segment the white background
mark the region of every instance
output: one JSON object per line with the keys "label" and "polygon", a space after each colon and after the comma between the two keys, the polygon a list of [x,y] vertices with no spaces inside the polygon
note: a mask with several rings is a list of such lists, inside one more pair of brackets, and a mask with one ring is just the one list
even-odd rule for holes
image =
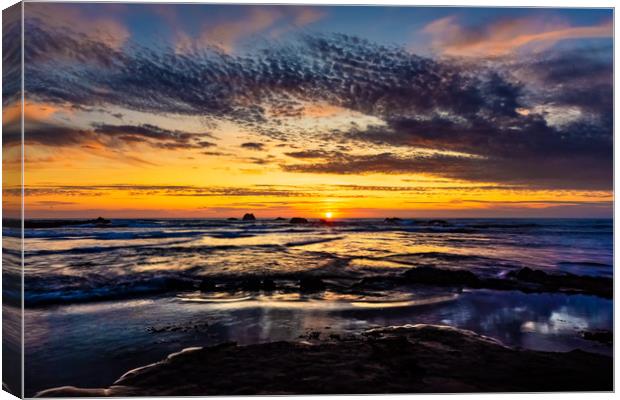
{"label": "white background", "polygon": [[[259,1],[255,0],[235,1],[160,1],[156,0],[148,2],[169,3],[246,3],[295,4],[322,4],[326,5],[333,4],[356,5],[368,4],[383,5],[434,6],[456,6],[533,7],[615,7],[615,1],[588,1],[574,0],[552,1],[531,0],[509,1],[471,0],[467,1],[449,0],[440,1],[424,0],[420,1],[408,0],[391,0],[386,2],[357,0],[358,1],[336,0],[322,0],[302,1],[298,0],[280,1]],[[448,395],[380,395],[372,396],[373,398],[398,400],[406,396],[413,396],[417,399],[440,399],[445,398],[454,399],[480,397],[490,399],[500,397],[507,400],[536,398],[572,400],[577,399],[603,399],[612,398],[613,394],[607,393],[571,393],[543,394],[500,394],[490,394]],[[369,396],[330,396],[344,400],[365,398]],[[15,0],[0,0],[3,9],[15,4]],[[618,164],[614,162],[614,188],[618,181]],[[3,391],[0,394],[0,400],[6,400],[16,398]],[[614,306],[614,332],[618,333],[615,327],[618,315],[618,309]],[[294,396],[297,398],[318,399],[326,396]],[[614,69],[614,87],[618,87],[618,77]],[[614,106],[614,134],[618,115]],[[619,238],[614,234],[614,248],[618,248]],[[616,155],[619,144],[614,139],[614,155]],[[618,381],[618,370],[614,367],[615,383]],[[618,28],[614,23],[614,37],[618,37]],[[277,396],[256,396],[253,398],[277,398]],[[614,201],[614,233],[616,227],[615,213],[616,209]],[[617,346],[614,346],[614,359],[617,359]],[[225,397],[232,400],[248,398],[236,397]],[[614,44],[614,68],[616,64],[615,42]],[[617,255],[614,251],[614,266],[616,264]],[[615,290],[619,282],[615,279]],[[618,337],[616,333],[614,340]]]}

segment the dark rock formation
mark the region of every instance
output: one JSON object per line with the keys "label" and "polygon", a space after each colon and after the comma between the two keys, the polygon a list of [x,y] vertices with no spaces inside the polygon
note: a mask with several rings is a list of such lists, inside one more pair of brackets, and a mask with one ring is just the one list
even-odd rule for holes
{"label": "dark rock formation", "polygon": [[404,277],[408,282],[413,283],[428,284],[442,286],[462,285],[473,286],[479,286],[479,280],[477,276],[470,271],[460,270],[452,270],[440,269],[432,267],[423,266],[407,270],[404,274]]}
{"label": "dark rock formation", "polygon": [[423,266],[410,269],[400,275],[392,276],[386,276],[366,277],[357,282],[352,288],[357,290],[372,289],[388,289],[395,286],[406,284],[464,287],[476,289],[517,290],[528,293],[543,292],[559,292],[569,294],[588,294],[612,299],[613,291],[613,282],[611,278],[583,276],[568,274],[549,274],[543,271],[526,268],[509,273],[506,278],[495,278],[479,276],[469,271],[444,269],[427,266]]}
{"label": "dark rock formation", "polygon": [[158,288],[152,288],[153,292],[157,291],[161,293],[175,291],[182,291],[195,290],[195,281],[190,279],[173,277],[168,277],[159,280],[161,286]]}
{"label": "dark rock formation", "polygon": [[229,221],[237,221],[238,219],[239,218],[231,217],[226,219]]}
{"label": "dark rock formation", "polygon": [[305,292],[312,292],[323,291],[326,287],[324,282],[320,278],[311,276],[302,277],[299,282],[300,291]]}
{"label": "dark rock formation", "polygon": [[455,328],[425,325],[376,329],[346,340],[331,339],[312,343],[276,342],[244,346],[228,343],[210,347],[189,349],[170,355],[163,361],[130,371],[106,389],[81,389],[73,387],[62,387],[38,392],[37,397],[106,396],[176,396],[326,394],[401,393],[439,393],[496,392],[609,391],[613,390],[613,359],[609,357],[576,350],[567,353],[545,352],[511,349],[492,339]]}
{"label": "dark rock formation", "polygon": [[277,221],[285,221],[286,219],[282,217],[278,217],[274,219]]}
{"label": "dark rock formation", "polygon": [[262,285],[263,290],[268,291],[273,291],[276,289],[276,285],[273,279],[267,278],[263,280]]}
{"label": "dark rock formation", "polygon": [[602,343],[611,345],[613,342],[613,332],[605,330],[598,330],[596,331],[586,331],[582,332],[582,337],[587,340],[596,341]]}
{"label": "dark rock formation", "polygon": [[[525,292],[561,292],[569,294],[581,293],[595,295],[606,298],[612,298],[613,292],[613,282],[611,278],[583,276],[568,274],[549,274],[539,270],[533,270],[527,267],[509,273],[505,279],[479,277],[470,271],[442,269],[426,266],[409,269],[403,273],[399,282],[444,286],[464,286],[474,288],[484,288],[500,290],[519,290]],[[376,279],[372,281],[366,280],[361,281],[357,284],[358,288],[365,283],[377,284]],[[389,278],[393,281],[396,278]]]}
{"label": "dark rock formation", "polygon": [[245,213],[242,219],[244,221],[255,221],[256,219],[253,213]]}
{"label": "dark rock formation", "polygon": [[298,217],[294,217],[290,219],[289,222],[293,224],[297,224],[308,223],[308,220],[305,218]]}
{"label": "dark rock formation", "polygon": [[613,282],[611,278],[599,277],[583,276],[566,273],[558,274],[549,274],[540,270],[534,270],[526,267],[508,274],[508,276],[524,283],[529,283],[533,289],[540,289],[544,291],[551,291],[593,294],[608,298],[612,298],[613,292]]}
{"label": "dark rock formation", "polygon": [[262,283],[260,278],[254,277],[250,277],[245,279],[241,282],[241,288],[244,290],[253,291],[257,291],[261,290],[262,286]]}
{"label": "dark rock formation", "polygon": [[545,280],[548,275],[543,271],[539,270],[535,270],[525,267],[517,271],[511,271],[508,276],[510,276],[523,281],[530,282],[541,282]]}
{"label": "dark rock formation", "polygon": [[268,292],[276,289],[276,284],[273,279],[269,278],[249,277],[242,280],[235,286],[239,289],[250,291],[258,291],[263,290]]}
{"label": "dark rock formation", "polygon": [[199,289],[204,292],[213,291],[216,289],[216,285],[214,281],[208,278],[206,278],[201,281],[199,285]]}
{"label": "dark rock formation", "polygon": [[390,224],[397,224],[403,221],[402,220],[402,219],[395,217],[389,217],[384,219],[384,222]]}

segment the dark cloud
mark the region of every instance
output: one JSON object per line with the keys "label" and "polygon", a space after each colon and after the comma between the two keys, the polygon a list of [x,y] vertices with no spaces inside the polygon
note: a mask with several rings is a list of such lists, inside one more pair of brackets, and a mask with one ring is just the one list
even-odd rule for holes
{"label": "dark cloud", "polygon": [[285,156],[286,155],[293,158],[304,159],[314,159],[323,158],[329,156],[330,154],[329,152],[322,150],[301,150],[303,151],[298,151],[285,153]]}
{"label": "dark cloud", "polygon": [[445,156],[413,157],[404,157],[388,152],[370,155],[352,155],[333,151],[329,156],[319,162],[283,165],[284,170],[295,172],[307,172],[320,173],[345,174],[391,173],[391,174],[436,172],[441,170],[443,175],[456,175],[463,165],[473,161],[459,157]]}
{"label": "dark cloud", "polygon": [[59,201],[47,201],[41,200],[43,201],[36,201],[35,203],[39,205],[50,206],[56,206],[69,205],[76,204],[75,202]]}
{"label": "dark cloud", "polygon": [[547,104],[573,106],[588,114],[592,117],[607,118],[613,111],[613,49],[610,45],[601,47],[583,48],[540,56],[531,62],[517,63],[515,72],[525,77],[529,76],[536,80],[537,84],[543,86],[544,90],[532,92],[532,96],[536,102]]}
{"label": "dark cloud", "polygon": [[215,144],[201,139],[205,137],[213,137],[207,133],[190,133],[178,130],[168,130],[151,124],[133,125],[121,125],[93,124],[94,133],[100,135],[119,139],[126,142],[144,142],[160,148],[172,150],[179,149],[190,149],[194,148],[199,149],[207,148],[215,146]]}
{"label": "dark cloud", "polygon": [[[61,147],[78,145],[87,141],[95,138],[95,135],[89,131],[66,126],[57,125],[38,121],[26,120],[24,130],[24,142],[27,144],[38,144],[48,146]],[[9,145],[20,144],[20,137],[11,135],[4,143]]]}
{"label": "dark cloud", "polygon": [[263,158],[257,157],[252,157],[247,159],[248,162],[259,165],[264,165],[271,164],[275,161],[273,156],[268,156]]}
{"label": "dark cloud", "polygon": [[[359,156],[344,153],[330,154],[309,151],[289,152],[288,156],[299,159],[313,159],[313,163],[284,165],[283,169],[296,172],[353,173],[430,173],[444,177],[481,181],[526,184],[534,186],[612,189],[612,100],[613,96],[611,48],[596,52],[550,51],[519,60],[482,63],[463,62],[457,59],[435,59],[417,56],[400,47],[382,45],[346,35],[301,35],[285,44],[259,49],[253,54],[236,56],[208,50],[200,53],[178,54],[170,49],[148,49],[131,46],[118,50],[76,35],[54,29],[37,19],[27,19],[26,29],[30,38],[25,49],[28,96],[45,101],[90,106],[113,105],[143,112],[189,115],[235,122],[264,135],[294,143],[315,139],[360,146],[370,143],[404,147],[424,148],[472,154],[478,158],[441,155],[430,157],[403,157],[390,152]],[[383,124],[363,129],[358,127],[334,132],[292,131],[283,125],[283,118],[299,115],[303,102],[322,102],[379,118]],[[196,147],[198,143],[178,132],[143,127],[96,127],[98,134],[131,140],[156,141],[157,146],[171,148]],[[243,143],[244,148],[262,150],[263,144]],[[278,116],[268,117],[267,109],[281,110]],[[71,133],[64,140],[71,141]]]}
{"label": "dark cloud", "polygon": [[[93,141],[113,147],[119,144],[144,143],[158,148],[174,150],[179,149],[207,149],[217,145],[206,140],[203,137],[213,137],[207,133],[192,133],[176,130],[169,130],[149,124],[135,125],[123,125],[93,124],[91,129],[82,129],[29,119],[27,119],[25,125],[24,139],[25,143],[56,147],[74,146],[79,145],[88,147],[87,142]],[[14,121],[6,124],[3,139],[4,144],[9,146],[21,143],[21,134],[18,121]]]}
{"label": "dark cloud", "polygon": [[202,152],[202,154],[209,156],[230,156],[233,154],[217,151],[205,151],[207,152]]}
{"label": "dark cloud", "polygon": [[392,174],[431,174],[447,178],[481,182],[500,182],[517,185],[524,185],[533,189],[551,188],[562,189],[608,190],[613,177],[613,170],[604,168],[605,160],[600,162],[590,158],[548,158],[529,157],[501,158],[474,158],[441,154],[429,156],[419,156],[405,157],[388,152],[369,155],[353,155],[335,152],[328,157],[311,163],[297,164],[286,164],[281,167],[285,170],[291,172],[338,174],[369,174],[373,173]]}
{"label": "dark cloud", "polygon": [[246,149],[255,150],[260,151],[258,150],[263,150],[265,146],[263,143],[251,142],[241,143],[241,147]]}
{"label": "dark cloud", "polygon": [[99,124],[95,123],[93,126],[95,132],[100,134],[112,136],[126,135],[139,136],[146,138],[160,140],[188,141],[193,135],[185,132],[167,130],[150,124],[134,125],[117,125]]}
{"label": "dark cloud", "polygon": [[202,148],[210,148],[216,146],[216,144],[208,141],[201,140],[196,142],[196,145]]}

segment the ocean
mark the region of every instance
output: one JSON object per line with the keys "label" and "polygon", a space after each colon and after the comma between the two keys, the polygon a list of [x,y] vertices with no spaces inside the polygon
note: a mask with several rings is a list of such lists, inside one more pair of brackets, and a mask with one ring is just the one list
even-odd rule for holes
{"label": "ocean", "polygon": [[[106,387],[128,370],[151,363],[183,348],[235,341],[241,345],[281,340],[311,340],[322,337],[353,335],[365,329],[382,326],[424,323],[451,325],[495,338],[510,346],[550,351],[587,350],[611,355],[610,346],[583,339],[580,333],[587,330],[612,330],[612,299],[585,294],[527,293],[520,291],[427,286],[388,286],[364,290],[351,289],[361,280],[388,279],[420,266],[469,271],[479,276],[500,279],[524,267],[556,273],[601,277],[613,277],[613,221],[609,219],[470,219],[384,221],[377,219],[352,219],[294,224],[279,220],[234,221],[222,220],[141,220],[115,219],[107,226],[83,225],[25,230],[25,298],[26,396],[53,386]],[[325,286],[318,290],[299,290],[299,280],[317,276]],[[13,233],[5,227],[5,235]]]}

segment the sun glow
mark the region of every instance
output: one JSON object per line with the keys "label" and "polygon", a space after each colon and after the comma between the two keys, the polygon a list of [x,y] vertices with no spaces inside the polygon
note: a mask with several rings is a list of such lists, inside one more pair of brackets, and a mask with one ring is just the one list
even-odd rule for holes
{"label": "sun glow", "polygon": [[326,212],[325,213],[325,218],[330,219],[333,217],[333,213],[330,211]]}

